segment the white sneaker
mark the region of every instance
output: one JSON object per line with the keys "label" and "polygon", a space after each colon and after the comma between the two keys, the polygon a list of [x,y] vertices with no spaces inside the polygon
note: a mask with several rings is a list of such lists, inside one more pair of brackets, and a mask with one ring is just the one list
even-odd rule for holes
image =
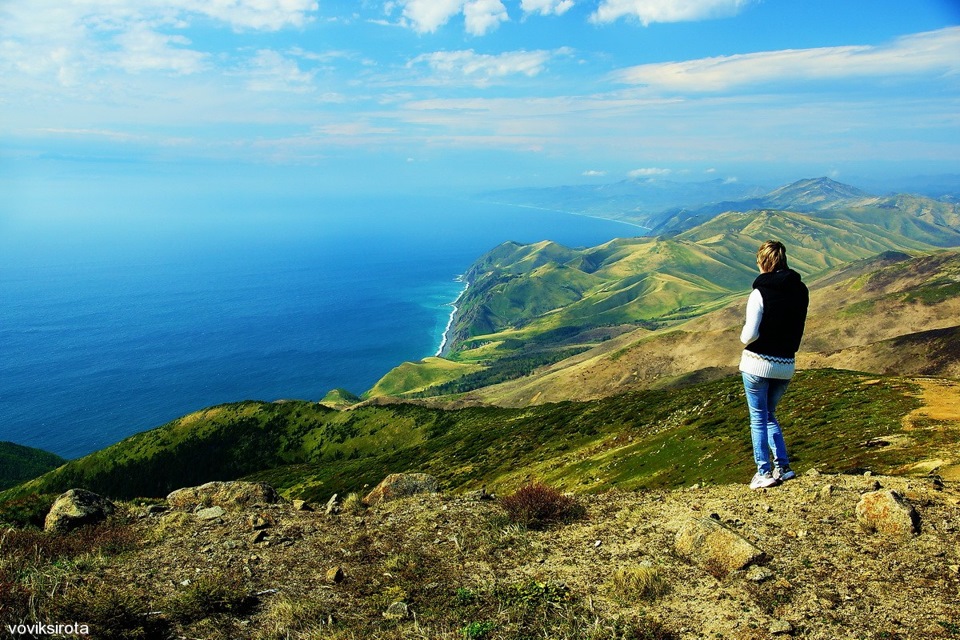
{"label": "white sneaker", "polygon": [[796,478],[796,473],[789,467],[778,468],[780,467],[774,469],[773,473],[773,477],[779,481],[787,481]]}
{"label": "white sneaker", "polygon": [[770,472],[762,473],[758,473],[755,475],[750,483],[750,489],[756,489],[767,488],[775,486],[780,483]]}

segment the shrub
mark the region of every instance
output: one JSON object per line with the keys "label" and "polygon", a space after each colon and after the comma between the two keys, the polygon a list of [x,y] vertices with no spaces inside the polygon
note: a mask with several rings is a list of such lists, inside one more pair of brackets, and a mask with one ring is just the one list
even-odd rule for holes
{"label": "shrub", "polygon": [[488,621],[484,621],[482,622],[473,622],[464,627],[462,630],[465,638],[472,640],[485,638],[488,634],[496,628],[496,624]]}
{"label": "shrub", "polygon": [[363,503],[361,497],[356,493],[351,492],[347,496],[342,506],[342,512],[346,514],[359,515],[365,511],[366,507]]}
{"label": "shrub", "polygon": [[535,482],[519,488],[515,493],[501,498],[500,502],[511,522],[522,525],[530,529],[542,529],[552,524],[570,522],[584,515],[585,510],[575,498],[563,494],[546,484]]}
{"label": "shrub", "polygon": [[19,498],[5,501],[0,504],[0,525],[19,527],[26,527],[30,526],[42,528],[47,514],[52,506],[57,496],[53,494],[32,494]]}

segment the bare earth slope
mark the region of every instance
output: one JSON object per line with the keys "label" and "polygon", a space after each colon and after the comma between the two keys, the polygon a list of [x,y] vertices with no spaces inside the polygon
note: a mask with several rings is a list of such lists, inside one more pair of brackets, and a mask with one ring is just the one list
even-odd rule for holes
{"label": "bare earth slope", "polygon": [[[956,483],[877,476],[829,476],[811,471],[782,486],[754,493],[744,485],[697,486],[674,491],[618,492],[579,497],[586,514],[571,523],[533,532],[508,523],[498,503],[445,494],[416,496],[341,515],[296,510],[287,504],[230,508],[216,517],[181,509],[150,515],[130,504],[124,508],[130,523],[120,525],[128,551],[98,553],[48,571],[59,576],[58,598],[39,597],[36,614],[43,620],[68,620],[80,604],[97,637],[133,637],[147,629],[177,637],[218,639],[327,638],[484,638],[491,640],[525,637],[609,640],[626,638],[762,640],[793,637],[817,640],[957,638],[960,609],[960,529],[956,526],[960,488]],[[687,559],[677,548],[677,533],[697,518],[714,519],[765,553],[753,566],[731,572]],[[920,534],[899,536],[863,530],[854,514],[863,494],[880,488],[902,494],[920,515]]]}

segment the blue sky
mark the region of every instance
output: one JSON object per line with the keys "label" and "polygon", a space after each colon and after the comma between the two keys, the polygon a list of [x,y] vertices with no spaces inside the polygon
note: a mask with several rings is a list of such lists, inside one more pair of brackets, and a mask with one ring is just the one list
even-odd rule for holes
{"label": "blue sky", "polygon": [[260,181],[279,191],[303,189],[320,193],[472,191],[493,188],[615,181],[630,177],[717,178],[772,182],[821,175],[837,177],[960,173],[960,2],[945,0],[328,0],[3,0],[0,9],[0,186],[26,189],[56,181],[100,179],[136,191],[139,180],[176,177],[183,189],[203,189],[200,182],[246,189]]}

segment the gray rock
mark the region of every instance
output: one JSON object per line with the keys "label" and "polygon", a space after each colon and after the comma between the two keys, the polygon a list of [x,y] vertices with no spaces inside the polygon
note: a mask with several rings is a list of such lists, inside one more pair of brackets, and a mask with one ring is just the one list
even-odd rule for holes
{"label": "gray rock", "polygon": [[864,494],[856,507],[856,519],[864,529],[890,535],[901,536],[913,535],[919,533],[920,527],[920,517],[912,505],[898,493],[892,490],[883,490]]}
{"label": "gray rock", "polygon": [[753,582],[760,583],[770,579],[774,576],[773,572],[765,567],[755,566],[751,566],[747,572],[746,579]]}
{"label": "gray rock", "polygon": [[340,509],[338,503],[338,494],[334,493],[328,501],[326,505],[325,512],[327,515],[331,515],[339,513]]}
{"label": "gray rock", "polygon": [[213,506],[215,507],[199,508],[194,512],[196,517],[201,520],[212,520],[220,518],[226,514],[223,508],[219,506]]}
{"label": "gray rock", "polygon": [[389,475],[371,491],[367,495],[362,501],[370,507],[380,502],[385,502],[422,493],[436,493],[438,489],[438,483],[435,477],[421,473],[400,473]]}
{"label": "gray rock", "polygon": [[719,522],[710,518],[690,518],[677,533],[675,540],[675,548],[679,554],[691,560],[716,577],[723,578],[731,572],[743,569],[764,559],[766,554],[747,540]]}
{"label": "gray rock", "polygon": [[109,500],[89,491],[82,489],[72,489],[58,496],[45,519],[45,530],[52,532],[66,532],[85,525],[98,523],[104,520],[115,511],[114,504]]}
{"label": "gray rock", "polygon": [[207,483],[198,487],[190,487],[177,490],[167,495],[167,501],[170,506],[175,508],[192,509],[199,505],[205,507],[217,506],[225,508],[242,507],[258,504],[275,504],[281,502],[280,496],[271,486],[264,483],[257,483],[241,481],[224,482],[216,481]]}
{"label": "gray rock", "polygon": [[409,608],[407,604],[403,602],[393,602],[383,614],[384,617],[390,619],[406,619],[409,615]]}
{"label": "gray rock", "polygon": [[787,620],[774,620],[769,628],[769,632],[773,635],[791,634],[793,630],[792,625]]}

